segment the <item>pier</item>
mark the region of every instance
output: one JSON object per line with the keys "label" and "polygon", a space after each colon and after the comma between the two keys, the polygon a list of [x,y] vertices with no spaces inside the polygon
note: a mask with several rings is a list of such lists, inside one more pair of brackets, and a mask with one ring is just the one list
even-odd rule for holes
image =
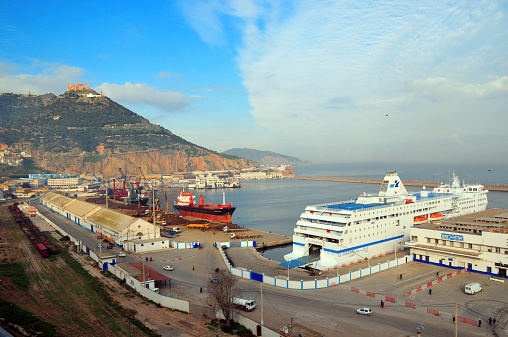
{"label": "pier", "polygon": [[[381,185],[383,179],[375,179],[355,178],[333,177],[327,177],[305,176],[294,176],[295,179],[324,181],[339,182],[357,183],[376,184]],[[438,182],[422,181],[403,181],[404,186],[417,186],[436,187],[440,184]],[[508,185],[492,184],[482,184],[485,188],[491,191],[495,191],[508,192]]]}

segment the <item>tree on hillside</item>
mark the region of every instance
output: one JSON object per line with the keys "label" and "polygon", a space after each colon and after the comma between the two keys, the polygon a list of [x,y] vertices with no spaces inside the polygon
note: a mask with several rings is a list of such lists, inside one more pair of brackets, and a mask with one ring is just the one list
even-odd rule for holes
{"label": "tree on hillside", "polygon": [[206,289],[210,303],[214,309],[220,309],[225,317],[225,327],[229,327],[231,323],[230,322],[231,314],[234,306],[233,301],[233,297],[239,297],[242,291],[237,287],[238,279],[235,275],[230,274],[227,269],[217,269],[210,272],[210,280],[207,284]]}

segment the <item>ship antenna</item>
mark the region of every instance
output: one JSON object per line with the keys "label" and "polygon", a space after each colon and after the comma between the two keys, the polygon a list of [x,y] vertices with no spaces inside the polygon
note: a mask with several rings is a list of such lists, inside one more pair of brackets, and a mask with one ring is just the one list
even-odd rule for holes
{"label": "ship antenna", "polygon": [[227,204],[225,202],[225,192],[223,189],[223,205]]}

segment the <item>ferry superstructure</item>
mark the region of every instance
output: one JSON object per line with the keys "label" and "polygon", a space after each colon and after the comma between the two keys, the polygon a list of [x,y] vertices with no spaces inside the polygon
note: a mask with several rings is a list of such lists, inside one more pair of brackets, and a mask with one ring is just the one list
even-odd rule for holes
{"label": "ferry superstructure", "polygon": [[311,265],[316,269],[324,270],[381,256],[400,248],[400,244],[408,239],[411,227],[434,220],[450,218],[485,210],[487,206],[487,190],[480,184],[462,184],[454,173],[452,182],[435,187],[432,192],[426,191],[424,186],[422,191],[415,193],[408,193],[396,172],[388,172],[385,177],[378,194],[362,194],[355,200],[307,206],[296,224],[293,237],[293,252],[286,255],[284,264],[293,267]]}

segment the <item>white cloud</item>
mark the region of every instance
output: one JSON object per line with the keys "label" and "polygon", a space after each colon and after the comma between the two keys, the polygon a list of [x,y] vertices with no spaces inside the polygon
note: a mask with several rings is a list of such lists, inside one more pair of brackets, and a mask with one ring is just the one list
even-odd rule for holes
{"label": "white cloud", "polygon": [[490,97],[500,95],[508,95],[508,76],[503,76],[494,78],[483,84],[463,83],[459,81],[451,79],[447,79],[442,77],[422,79],[417,79],[413,81],[413,88],[418,94],[429,95],[433,97],[444,97],[461,94],[466,95],[471,95],[479,98]]}
{"label": "white cloud", "polygon": [[[30,92],[34,94],[44,94],[48,92],[52,92],[56,94],[65,91],[68,85],[74,83],[82,83],[81,78],[84,73],[82,68],[63,65],[46,66],[41,69],[37,68],[38,72],[34,74],[15,74],[16,66],[3,63],[0,63],[0,92],[4,92],[23,93]],[[46,63],[39,61],[35,63],[39,65]]]}
{"label": "white cloud", "polygon": [[[312,1],[250,2],[244,13],[227,1],[214,1],[188,17],[204,41],[214,44],[214,39],[207,39],[201,32],[208,28],[223,37],[223,23],[228,16],[243,22],[238,26],[243,42],[237,46],[239,66],[252,108],[251,112],[258,124],[283,138],[276,146],[286,143],[303,151],[312,160],[390,160],[388,154],[397,153],[399,161],[402,155],[421,161],[430,154],[443,157],[447,160],[471,157],[470,151],[480,153],[486,144],[496,147],[502,134],[502,126],[508,122],[508,116],[504,112],[507,105],[508,67],[508,10],[502,1],[474,2],[440,1],[366,1]],[[461,139],[467,139],[471,147],[457,148],[452,152],[443,151],[443,144],[461,145]],[[415,146],[409,140],[415,140],[415,131],[424,131],[427,137]],[[441,130],[443,125],[454,126],[454,134]],[[338,146],[340,151],[322,151]],[[202,14],[204,19],[198,23]]]}
{"label": "white cloud", "polygon": [[193,96],[188,96],[179,92],[165,91],[161,91],[153,87],[144,84],[127,82],[123,85],[115,84],[111,84],[106,82],[96,88],[97,91],[102,90],[104,95],[123,104],[125,103],[138,104],[144,104],[157,107],[167,112],[172,112],[180,110],[194,100],[198,100],[200,98]]}
{"label": "white cloud", "polygon": [[172,73],[167,71],[161,71],[157,74],[157,78],[159,79],[163,79],[170,78],[175,76],[176,75]]}

